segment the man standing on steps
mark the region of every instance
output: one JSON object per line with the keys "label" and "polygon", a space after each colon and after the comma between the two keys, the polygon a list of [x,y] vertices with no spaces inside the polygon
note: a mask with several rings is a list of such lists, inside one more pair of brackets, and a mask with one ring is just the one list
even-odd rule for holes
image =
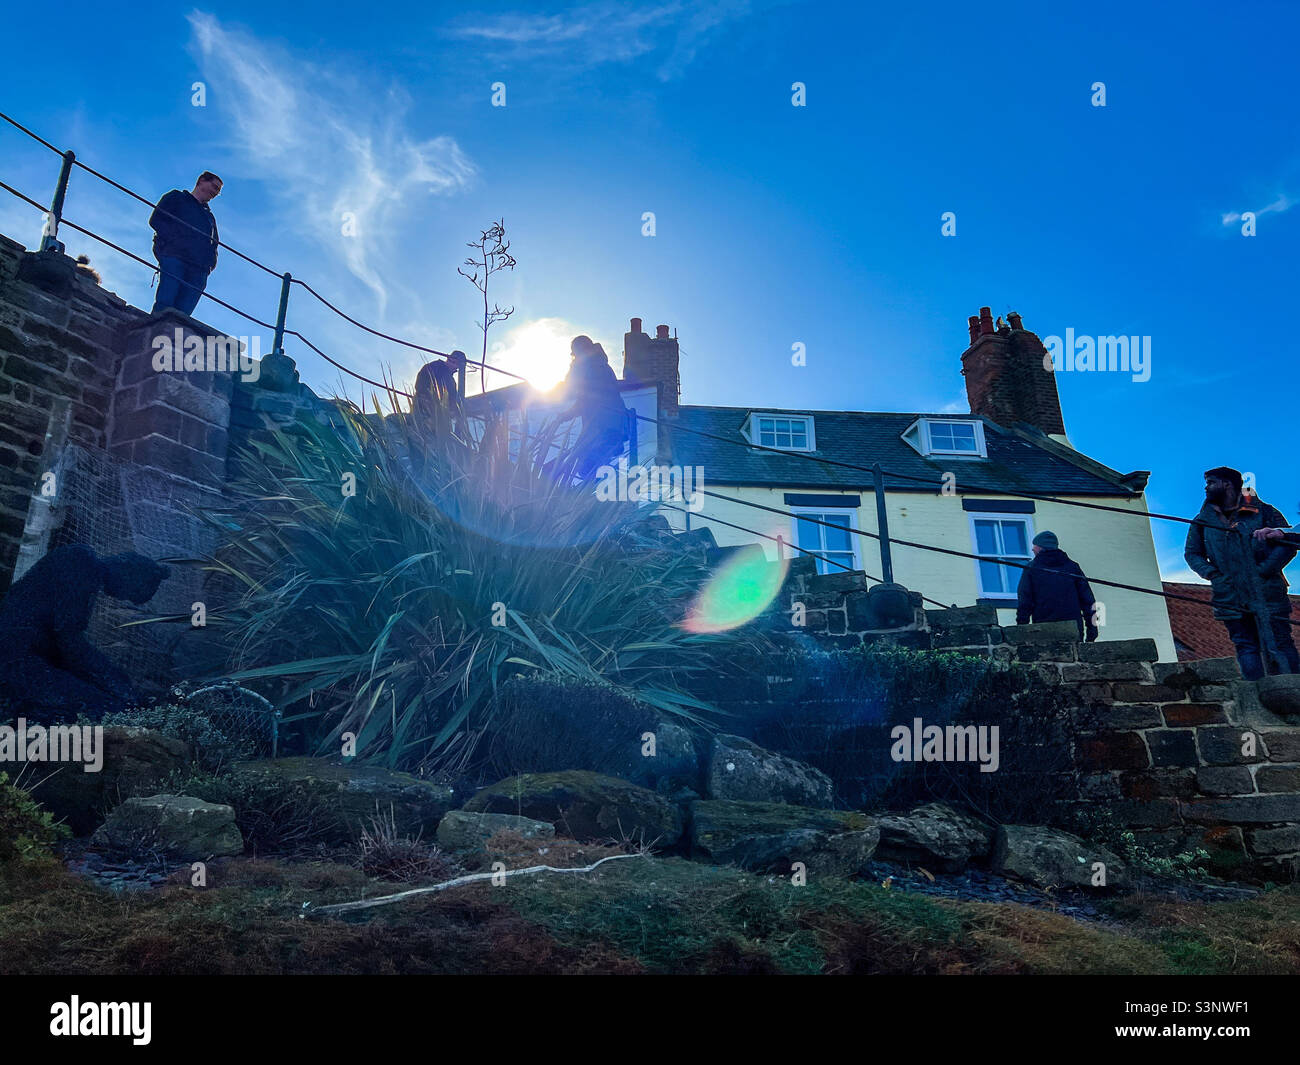
{"label": "man standing on steps", "polygon": [[1285,526],[1285,519],[1274,507],[1243,491],[1243,474],[1229,467],[1217,467],[1205,472],[1205,503],[1186,537],[1185,558],[1191,569],[1212,584],[1211,604],[1214,616],[1223,622],[1233,643],[1243,676],[1254,681],[1275,670],[1277,664],[1265,661],[1262,626],[1269,626],[1275,646],[1291,673],[1300,672],[1300,657],[1294,644],[1289,622],[1290,602],[1283,567],[1294,557],[1296,549],[1271,537],[1254,534]]}
{"label": "man standing on steps", "polygon": [[207,280],[217,261],[218,229],[209,202],[220,193],[223,183],[217,175],[205,170],[199,177],[192,191],[172,190],[162,197],[151,215],[149,224],[155,232],[154,253],[160,267],[160,275],[153,313],[172,306],[186,315],[192,314],[206,286]]}
{"label": "man standing on steps", "polygon": [[1095,599],[1083,570],[1059,547],[1058,537],[1052,532],[1045,530],[1034,537],[1032,543],[1033,561],[1022,573],[1018,588],[1017,624],[1038,623],[1056,621],[1074,621],[1078,626],[1079,638],[1092,642],[1098,638],[1098,628],[1094,619]]}

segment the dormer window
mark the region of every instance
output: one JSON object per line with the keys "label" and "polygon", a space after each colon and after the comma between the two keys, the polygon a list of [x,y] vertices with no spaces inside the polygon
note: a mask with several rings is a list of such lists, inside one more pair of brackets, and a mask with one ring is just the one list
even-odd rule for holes
{"label": "dormer window", "polygon": [[756,414],[750,415],[746,434],[751,443],[764,447],[795,451],[811,451],[816,449],[812,416]]}
{"label": "dormer window", "polygon": [[983,423],[978,420],[954,420],[934,418],[920,418],[903,433],[903,439],[922,455],[933,456],[975,457],[982,458],[987,457]]}

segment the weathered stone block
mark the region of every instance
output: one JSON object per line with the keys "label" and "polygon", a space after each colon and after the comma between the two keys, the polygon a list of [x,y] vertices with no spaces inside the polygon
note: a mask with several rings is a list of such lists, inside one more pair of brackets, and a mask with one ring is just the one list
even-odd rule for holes
{"label": "weathered stone block", "polygon": [[1080,756],[1084,766],[1091,769],[1144,769],[1150,766],[1149,753],[1141,735],[1136,732],[1100,733],[1083,739],[1079,743]]}
{"label": "weathered stone block", "polygon": [[1078,627],[1074,622],[1062,621],[1022,625],[1007,626],[1002,629],[1004,642],[1014,645],[1069,642],[1079,643]]}
{"label": "weathered stone block", "polygon": [[1300,762],[1300,728],[1268,730],[1261,734],[1270,760],[1276,762]]}
{"label": "weathered stone block", "polygon": [[1300,792],[1300,766],[1288,766],[1262,765],[1256,770],[1255,783],[1257,790],[1262,793]]}
{"label": "weathered stone block", "polygon": [[939,629],[957,627],[978,627],[989,628],[999,624],[996,608],[984,606],[971,606],[931,610],[925,610],[925,616],[932,629]]}
{"label": "weathered stone block", "polygon": [[864,591],[867,587],[865,575],[860,572],[833,572],[835,573],[818,574],[807,579],[806,586],[811,592],[839,592]]}
{"label": "weathered stone block", "polygon": [[[1065,682],[1100,681],[1149,681],[1151,677],[1150,668],[1147,664],[1139,662],[1090,663],[1062,664],[1062,677]],[[1137,699],[1127,699],[1121,701],[1152,701],[1146,697]]]}
{"label": "weathered stone block", "polygon": [[1199,823],[1220,823],[1265,824],[1277,822],[1300,822],[1300,794],[1284,795],[1252,795],[1234,798],[1194,800],[1184,802],[1182,806],[1183,817],[1187,820]]}
{"label": "weathered stone block", "polygon": [[1154,639],[1148,638],[1133,639],[1085,643],[1079,646],[1078,652],[1080,662],[1089,663],[1143,662],[1154,663],[1159,656]]}
{"label": "weathered stone block", "polygon": [[1203,794],[1218,795],[1241,795],[1253,793],[1256,788],[1250,770],[1245,766],[1202,766],[1196,770],[1196,781],[1198,790]]}
{"label": "weathered stone block", "polygon": [[1158,728],[1163,724],[1160,710],[1155,704],[1114,704],[1099,711],[1098,722],[1100,728],[1120,730],[1132,730]]}
{"label": "weathered stone block", "polygon": [[1114,695],[1117,702],[1151,702],[1160,703],[1181,701],[1186,698],[1186,691],[1159,684],[1117,683],[1114,687]]}
{"label": "weathered stone block", "polygon": [[1258,855],[1273,855],[1300,852],[1300,825],[1287,825],[1275,828],[1251,830],[1247,835],[1247,841],[1251,852]]}
{"label": "weathered stone block", "polygon": [[1179,824],[1179,799],[1171,798],[1158,798],[1148,800],[1126,799],[1113,802],[1110,807],[1117,822],[1122,825],[1133,827],[1158,828],[1168,828]]}
{"label": "weathered stone block", "polygon": [[1175,769],[1143,770],[1120,773],[1121,794],[1126,798],[1144,800],[1168,797],[1185,798],[1195,794],[1195,786],[1192,769]]}
{"label": "weathered stone block", "polygon": [[[1250,764],[1265,761],[1264,746],[1259,737],[1251,729],[1233,726],[1206,726],[1194,730],[1202,762],[1211,765]],[[1243,754],[1243,748],[1247,743],[1247,736],[1255,735],[1255,753],[1251,755]]]}
{"label": "weathered stone block", "polygon": [[1196,766],[1199,762],[1194,735],[1190,730],[1181,730],[1156,729],[1146,732],[1145,736],[1154,766],[1166,766],[1189,767]]}
{"label": "weathered stone block", "polygon": [[1163,706],[1164,721],[1170,728],[1188,728],[1196,726],[1227,723],[1228,719],[1221,704],[1205,703],[1176,703]]}
{"label": "weathered stone block", "polygon": [[1235,658],[1218,658],[1183,662],[1157,663],[1153,666],[1155,677],[1158,682],[1184,688],[1203,683],[1225,683],[1240,679],[1241,675]]}
{"label": "weathered stone block", "polygon": [[958,626],[953,628],[935,629],[933,635],[933,647],[938,648],[980,646],[987,647],[990,643],[990,638],[997,630],[979,626]]}
{"label": "weathered stone block", "polygon": [[1073,663],[1077,656],[1078,644],[1073,642],[1057,641],[1052,642],[1020,644],[1016,646],[1016,658],[1023,663],[1046,661],[1062,663]]}

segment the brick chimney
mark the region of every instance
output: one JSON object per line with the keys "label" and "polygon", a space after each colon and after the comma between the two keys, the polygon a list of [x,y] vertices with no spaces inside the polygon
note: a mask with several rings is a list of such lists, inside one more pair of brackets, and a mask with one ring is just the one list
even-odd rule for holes
{"label": "brick chimney", "polygon": [[1065,430],[1055,377],[1046,358],[1046,349],[1038,335],[1025,329],[1020,313],[1008,312],[1005,326],[996,330],[990,307],[982,307],[978,316],[968,317],[970,345],[961,357],[971,411],[1004,426],[1023,423],[1036,427],[1046,434],[1064,435]]}
{"label": "brick chimney", "polygon": [[624,380],[656,385],[658,392],[658,409],[663,415],[676,416],[678,409],[679,387],[679,351],[677,339],[669,336],[669,326],[657,325],[655,338],[648,337],[642,330],[642,319],[633,318],[624,339]]}

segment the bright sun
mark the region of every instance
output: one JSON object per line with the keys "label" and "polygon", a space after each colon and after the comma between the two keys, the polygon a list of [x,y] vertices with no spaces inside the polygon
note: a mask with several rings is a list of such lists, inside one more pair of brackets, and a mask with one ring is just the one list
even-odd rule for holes
{"label": "bright sun", "polygon": [[[490,366],[496,366],[525,378],[540,391],[548,390],[563,380],[570,367],[570,341],[579,331],[559,317],[533,320],[514,329],[499,346],[489,353],[488,360]],[[488,372],[488,389],[512,382],[499,374]]]}

